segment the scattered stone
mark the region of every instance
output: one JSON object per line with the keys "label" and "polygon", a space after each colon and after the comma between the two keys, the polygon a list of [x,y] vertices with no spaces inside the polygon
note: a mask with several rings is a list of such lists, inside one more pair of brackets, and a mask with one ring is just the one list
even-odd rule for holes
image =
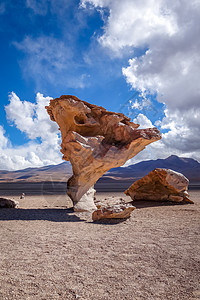
{"label": "scattered stone", "polygon": [[95,205],[98,207],[107,207],[123,204],[130,203],[130,200],[127,200],[126,197],[123,198],[115,196],[116,197],[110,196],[112,197],[103,198],[105,199],[97,200],[95,201]]}
{"label": "scattered stone", "polygon": [[19,202],[14,200],[4,198],[0,198],[0,208],[17,208],[19,204]]}
{"label": "scattered stone", "polygon": [[23,193],[20,195],[20,199],[24,199],[25,197],[25,193]]}
{"label": "scattered stone", "polygon": [[189,195],[187,191],[189,182],[189,180],[182,174],[169,169],[157,168],[149,173],[148,175],[138,180],[131,185],[124,193],[130,196],[134,201],[137,200],[163,201],[170,201],[178,203],[194,203],[189,199]]}
{"label": "scattered stone", "polygon": [[137,129],[140,126],[130,121],[130,119],[121,113],[110,112],[100,106],[94,105],[81,100],[74,96],[69,95],[65,95],[50,101],[50,105],[45,107],[50,116],[51,120],[57,122],[61,131],[62,140],[61,151],[63,154],[63,159],[71,162],[73,170],[73,176],[68,180],[67,187],[67,192],[74,204],[75,209],[78,210],[78,201],[82,202],[81,206],[85,203],[84,207],[91,206],[91,201],[94,201],[94,194],[90,193],[83,197],[88,191],[102,175],[112,168],[121,166],[129,159],[133,157],[138,153],[145,148],[145,146],[160,139],[161,135],[157,128]]}
{"label": "scattered stone", "polygon": [[92,220],[95,221],[103,219],[120,219],[129,218],[131,213],[135,208],[135,207],[128,203],[126,204],[117,204],[113,206],[101,207],[100,207],[95,211],[93,212],[92,216]]}

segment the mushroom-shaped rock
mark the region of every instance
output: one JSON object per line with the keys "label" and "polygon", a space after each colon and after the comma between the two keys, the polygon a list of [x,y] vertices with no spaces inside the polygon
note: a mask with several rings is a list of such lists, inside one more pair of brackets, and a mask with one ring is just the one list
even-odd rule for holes
{"label": "mushroom-shaped rock", "polygon": [[188,188],[189,180],[182,174],[169,169],[156,168],[155,170],[151,171],[148,175],[134,182],[124,193],[130,196],[134,201],[137,200],[163,201],[170,201],[180,203],[194,203],[189,198],[188,191],[187,193]]}
{"label": "mushroom-shaped rock", "polygon": [[139,125],[132,122],[124,114],[120,113],[109,112],[101,106],[93,105],[81,100],[74,96],[67,95],[50,101],[50,105],[45,107],[50,116],[51,120],[57,122],[61,131],[62,140],[61,151],[63,154],[63,159],[71,162],[73,170],[73,176],[68,180],[67,187],[67,192],[73,202],[76,210],[84,211],[88,200],[92,208],[90,196],[93,200],[93,191],[88,192],[99,178],[110,169],[116,167],[123,165],[127,160],[133,157],[142,150],[149,144],[160,139],[161,135],[157,128],[138,129]]}

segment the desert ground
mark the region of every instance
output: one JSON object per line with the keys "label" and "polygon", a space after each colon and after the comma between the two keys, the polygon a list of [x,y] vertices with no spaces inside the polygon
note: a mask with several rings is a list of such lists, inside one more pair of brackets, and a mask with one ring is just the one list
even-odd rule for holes
{"label": "desert ground", "polygon": [[[0,209],[0,233],[1,237],[0,254],[0,300],[33,300],[79,299],[96,300],[100,299],[167,300],[194,300],[200,299],[200,242],[199,238],[200,220],[200,190],[196,189],[189,191],[191,199],[196,203],[192,205],[175,205],[141,202],[135,202],[136,208],[129,219],[93,222],[90,213],[73,213],[71,200],[64,194],[58,195],[54,194],[26,195],[24,199],[19,199],[19,191],[9,195],[9,191],[0,195],[19,201],[19,209]],[[127,196],[120,192],[98,192],[96,196],[97,201],[110,197],[117,198],[121,197],[127,200]]]}

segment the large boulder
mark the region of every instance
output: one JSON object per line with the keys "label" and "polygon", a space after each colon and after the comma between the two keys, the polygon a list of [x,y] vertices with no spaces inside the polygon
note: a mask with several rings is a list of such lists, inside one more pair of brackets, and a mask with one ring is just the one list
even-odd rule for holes
{"label": "large boulder", "polygon": [[[67,95],[50,101],[50,105],[45,107],[50,116],[51,120],[57,122],[61,131],[62,140],[61,151],[63,154],[63,159],[71,162],[73,170],[73,176],[68,180],[67,187],[67,192],[74,204],[77,210],[85,210],[86,204],[90,197],[93,202],[93,193],[89,192],[84,198],[83,196],[95,183],[100,177],[110,169],[116,167],[123,165],[126,161],[134,156],[149,144],[160,139],[161,135],[157,128],[138,129],[139,125],[129,121],[131,120],[122,113],[109,112],[101,106],[93,105],[81,100],[74,96]],[[77,203],[81,200],[81,203]],[[90,205],[91,208],[91,200]]]}
{"label": "large boulder", "polygon": [[19,204],[19,202],[17,201],[5,198],[0,198],[0,208],[17,208]]}
{"label": "large boulder", "polygon": [[130,196],[134,201],[137,200],[163,201],[167,201],[187,203],[194,203],[189,198],[188,191],[187,193],[188,188],[189,180],[182,174],[169,169],[156,168],[156,169],[152,171],[146,176],[138,180],[131,185],[125,192],[125,194]]}

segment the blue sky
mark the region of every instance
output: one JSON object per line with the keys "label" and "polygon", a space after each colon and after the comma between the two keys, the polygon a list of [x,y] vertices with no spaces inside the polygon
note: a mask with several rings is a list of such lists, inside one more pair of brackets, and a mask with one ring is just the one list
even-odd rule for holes
{"label": "blue sky", "polygon": [[50,98],[58,97],[64,94],[71,94],[89,102],[103,106],[109,110],[122,112],[128,115],[143,128],[157,126],[163,134],[163,140],[153,144],[135,158],[130,163],[145,159],[164,158],[172,154],[190,157],[200,160],[200,140],[199,136],[200,122],[200,94],[198,78],[200,74],[199,40],[200,16],[200,1],[194,0],[188,2],[184,0],[175,3],[171,0],[143,0],[139,1],[127,0],[89,0],[85,1],[59,0],[29,0],[11,1],[1,1],[0,8],[1,67],[0,110],[0,169],[15,169],[61,162],[61,155],[59,151],[60,138],[56,125],[49,120],[44,109]]}

